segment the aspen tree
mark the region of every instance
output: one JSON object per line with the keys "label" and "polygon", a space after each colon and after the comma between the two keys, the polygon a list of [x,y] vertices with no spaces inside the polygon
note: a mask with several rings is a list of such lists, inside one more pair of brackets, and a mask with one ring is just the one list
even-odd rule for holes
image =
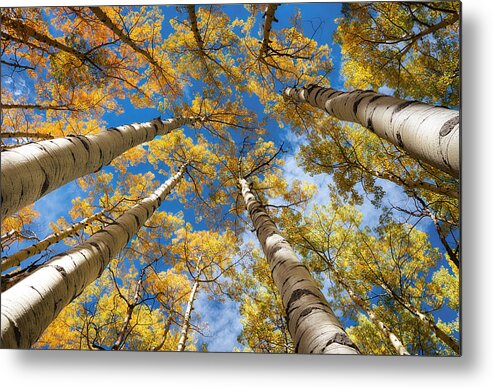
{"label": "aspen tree", "polygon": [[112,258],[120,252],[137,232],[152,215],[162,202],[182,178],[188,164],[182,165],[179,171],[158,188],[155,192],[124,213],[113,223],[94,234],[83,243],[61,254],[55,256],[38,270],[2,294],[1,305],[1,345],[5,348],[28,348],[36,341],[46,328],[66,305],[80,295],[87,286],[100,276]]}
{"label": "aspen tree", "polygon": [[149,141],[160,135],[164,135],[183,125],[192,125],[198,121],[199,117],[179,117],[165,120],[157,118],[149,122],[130,124],[108,129],[95,135],[80,136],[69,136],[25,145],[6,151],[2,153],[1,174],[2,183],[1,188],[1,214],[2,218],[11,214],[23,207],[30,204],[59,187],[75,179],[98,171],[124,152],[138,145]]}
{"label": "aspen tree", "polygon": [[301,88],[286,88],[283,92],[284,97],[297,103],[308,103],[312,106],[323,110],[332,116],[344,121],[354,122],[359,124],[420,160],[434,166],[455,177],[459,177],[460,162],[459,157],[459,141],[460,121],[459,112],[443,107],[434,106],[414,101],[408,101],[370,91],[356,91],[346,92],[311,84]]}
{"label": "aspen tree", "polygon": [[352,354],[360,354],[349,338],[307,269],[299,260],[290,244],[282,237],[275,224],[251,191],[248,182],[240,177],[239,183],[244,201],[265,255],[269,263],[274,281],[280,291],[282,300],[286,310],[289,332],[296,345],[295,352],[302,353]]}

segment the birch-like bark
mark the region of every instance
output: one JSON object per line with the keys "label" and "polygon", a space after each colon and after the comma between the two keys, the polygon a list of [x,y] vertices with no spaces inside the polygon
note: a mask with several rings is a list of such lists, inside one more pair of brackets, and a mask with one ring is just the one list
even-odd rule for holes
{"label": "birch-like bark", "polygon": [[434,106],[414,101],[408,101],[370,91],[359,91],[345,92],[313,85],[301,88],[286,88],[283,92],[283,96],[296,102],[307,102],[314,107],[318,108],[341,120],[360,124],[378,136],[397,146],[416,158],[458,178],[460,173],[459,146],[460,117],[459,112],[443,107]]}
{"label": "birch-like bark", "polygon": [[275,19],[275,12],[279,5],[280,4],[268,4],[267,9],[265,13],[265,18],[263,30],[263,38],[261,46],[259,50],[258,59],[262,59],[266,56],[268,47],[270,42],[270,35],[272,28],[272,24]]}
{"label": "birch-like bark", "polygon": [[458,342],[438,327],[434,320],[406,301],[401,297],[395,293],[388,287],[384,284],[381,284],[381,286],[387,293],[390,296],[411,313],[432,330],[439,339],[452,349],[455,353],[460,354],[460,347]]}
{"label": "birch-like bark", "polygon": [[190,325],[191,314],[193,309],[193,306],[200,281],[196,278],[193,285],[190,295],[183,321],[181,331],[179,342],[177,347],[177,351],[184,351]]}
{"label": "birch-like bark", "polygon": [[196,117],[180,117],[162,121],[159,117],[149,122],[130,124],[108,129],[95,135],[82,136],[70,136],[28,144],[2,152],[1,175],[1,218],[11,215],[21,208],[30,204],[57,188],[75,179],[97,171],[126,151],[140,144],[150,141],[158,135],[164,135],[185,124],[193,124],[200,119]]}
{"label": "birch-like bark", "polygon": [[289,331],[295,344],[295,353],[358,354],[360,353],[344,331],[339,321],[333,312],[323,294],[307,269],[299,260],[290,244],[284,239],[263,206],[255,197],[245,179],[239,179],[242,195],[264,253],[267,258],[272,274],[274,282],[279,290],[286,313]]}
{"label": "birch-like bark", "polygon": [[21,262],[45,250],[50,246],[76,233],[99,218],[104,215],[105,211],[101,211],[74,224],[70,227],[62,231],[52,234],[40,241],[9,256],[3,257],[1,260],[1,270],[2,272],[12,267],[20,265]]}
{"label": "birch-like bark", "polygon": [[54,257],[35,272],[2,294],[1,303],[1,347],[6,348],[29,348],[38,338],[63,308],[84,291],[86,287],[101,275],[111,259],[118,254],[151,216],[184,175],[188,162],[173,176],[148,197],[144,199],[121,215],[116,221],[94,234],[83,243],[65,252]]}
{"label": "birch-like bark", "polygon": [[0,138],[23,138],[25,137],[43,139],[53,139],[54,137],[53,135],[49,134],[35,132],[31,132],[21,131],[12,132],[6,131],[8,132],[0,132]]}
{"label": "birch-like bark", "polygon": [[350,286],[346,282],[342,280],[338,273],[333,271],[334,276],[337,282],[344,287],[355,304],[367,314],[371,321],[388,339],[396,351],[400,355],[410,355],[406,348],[401,341],[392,331],[385,323],[378,319],[374,312],[368,305],[361,297],[354,293]]}

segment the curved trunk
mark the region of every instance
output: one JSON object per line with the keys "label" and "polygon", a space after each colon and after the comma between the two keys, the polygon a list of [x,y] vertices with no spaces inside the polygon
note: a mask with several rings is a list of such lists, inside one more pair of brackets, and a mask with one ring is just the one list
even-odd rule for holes
{"label": "curved trunk", "polygon": [[45,250],[50,246],[76,233],[103,215],[106,211],[101,211],[74,224],[70,227],[62,231],[52,234],[40,241],[9,256],[3,257],[1,260],[1,271],[20,265],[21,262]]}
{"label": "curved trunk", "polygon": [[443,107],[434,106],[414,101],[408,101],[370,91],[360,91],[344,92],[315,85],[310,85],[302,88],[286,88],[282,95],[296,102],[306,102],[341,120],[358,123],[372,132],[402,149],[414,157],[458,178],[460,170],[459,140],[460,122],[459,112]]}
{"label": "curved trunk", "polygon": [[82,136],[70,136],[28,144],[2,152],[1,175],[1,218],[11,215],[21,208],[34,202],[43,196],[61,186],[75,179],[97,171],[126,151],[138,145],[149,141],[158,135],[163,135],[183,125],[195,123],[199,118],[193,117],[162,120],[157,118],[149,122],[126,125],[108,129],[95,135]]}
{"label": "curved trunk", "polygon": [[348,337],[324,296],[307,269],[299,260],[290,244],[281,236],[279,231],[261,203],[257,200],[251,191],[249,185],[245,179],[240,179],[239,183],[246,206],[264,253],[271,269],[274,282],[279,290],[286,313],[289,331],[295,344],[295,353],[359,354],[358,350]]}
{"label": "curved trunk", "polygon": [[83,243],[61,254],[55,256],[38,270],[2,294],[1,303],[1,344],[3,348],[29,348],[38,338],[63,308],[84,291],[86,287],[101,275],[111,259],[118,254],[151,216],[184,175],[187,163],[180,168],[179,172],[169,179],[152,194],[124,213],[113,223],[94,234]]}
{"label": "curved trunk", "polygon": [[177,351],[184,351],[188,334],[189,326],[190,328],[190,323],[191,313],[193,309],[193,304],[195,300],[197,290],[199,286],[199,281],[196,279],[192,288],[187,306],[186,312],[184,316],[180,337],[179,342],[177,347]]}

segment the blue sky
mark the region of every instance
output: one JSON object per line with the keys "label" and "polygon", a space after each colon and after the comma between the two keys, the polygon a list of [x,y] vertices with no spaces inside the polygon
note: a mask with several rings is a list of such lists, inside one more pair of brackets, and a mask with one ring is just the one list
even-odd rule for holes
{"label": "blue sky", "polygon": [[[204,328],[204,336],[195,333],[199,344],[203,342],[207,343],[209,351],[230,351],[235,347],[242,348],[236,339],[242,329],[239,320],[238,304],[229,300],[224,303],[209,300],[204,293],[200,293],[195,307],[201,318],[199,325]],[[284,4],[277,9],[276,16],[279,21],[275,28],[287,27],[289,17],[298,6],[301,10],[307,35],[314,24],[323,23],[316,36],[317,41],[321,44],[329,44],[334,69],[329,76],[333,87],[342,89],[344,81],[340,74],[341,59],[339,47],[332,42],[332,35],[336,27],[334,20],[340,16],[340,3],[320,3],[316,4]],[[319,190],[312,203],[323,203],[327,190],[327,185],[331,180],[329,175],[309,176],[296,164],[296,155],[300,146],[307,140],[293,135],[289,128],[279,129],[273,120],[269,120],[267,126],[269,137],[278,145],[281,139],[285,141],[288,151],[283,157],[286,163],[284,177],[289,181],[296,179],[305,180],[316,184]],[[49,223],[63,216],[68,220],[72,220],[68,214],[74,198],[81,194],[80,189],[74,181],[47,195],[37,202],[34,208],[42,214],[38,222],[32,225],[32,230],[40,237],[49,234]],[[137,109],[127,100],[122,100],[123,114],[117,115],[111,111],[103,116],[109,127],[128,123],[147,121],[157,116],[168,117],[169,111],[163,114],[156,109]],[[406,206],[407,197],[400,188],[386,182],[381,182],[387,192],[385,200],[388,204]],[[204,228],[204,224],[194,223],[193,209],[184,209],[177,200],[163,202],[160,209],[171,213],[184,211],[186,221],[193,223],[195,228]],[[361,208],[367,225],[376,225],[380,210],[374,208],[368,200]],[[233,19],[238,16],[247,17],[247,12],[242,5],[228,5],[223,8]],[[165,19],[164,37],[171,31],[165,20],[178,16],[174,6],[164,8]],[[441,248],[435,232],[430,223],[422,222],[419,227],[432,235],[432,243]],[[255,96],[244,100],[252,109],[260,110],[261,106]],[[152,168],[148,162],[132,168],[132,172],[143,173]],[[53,253],[59,253],[69,248],[62,243],[53,248]],[[451,319],[450,312],[444,312],[442,318]],[[252,234],[244,236],[245,240],[252,240]],[[191,85],[191,92],[201,85]],[[192,134],[191,129],[185,129],[185,133]],[[19,91],[26,85],[19,84]],[[162,182],[168,177],[161,175]],[[108,171],[112,167],[107,167],[102,171]],[[19,248],[30,244],[22,243]],[[260,24],[255,27],[260,30]]]}

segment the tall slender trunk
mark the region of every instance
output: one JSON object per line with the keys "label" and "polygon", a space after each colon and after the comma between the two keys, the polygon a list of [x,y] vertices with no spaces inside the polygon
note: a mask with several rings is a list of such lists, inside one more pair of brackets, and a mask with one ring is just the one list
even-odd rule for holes
{"label": "tall slender trunk", "polygon": [[148,197],[144,199],[121,215],[115,222],[94,234],[83,243],[63,253],[53,257],[50,261],[32,274],[2,294],[1,303],[1,344],[3,348],[29,348],[38,338],[63,308],[84,291],[86,287],[102,274],[111,259],[118,254],[151,216],[170,192],[182,178],[188,164],[186,162],[176,174],[169,179]]}
{"label": "tall slender trunk", "polygon": [[441,195],[447,196],[451,198],[458,199],[459,197],[459,192],[452,189],[446,187],[442,187],[435,184],[424,181],[412,181],[406,178],[402,178],[396,175],[386,172],[382,172],[366,168],[363,168],[363,170],[373,176],[378,178],[387,180],[394,183],[398,185],[402,185],[406,188],[411,189],[421,189],[425,190]]}
{"label": "tall slender trunk", "polygon": [[177,351],[184,351],[190,325],[191,314],[193,309],[193,305],[199,285],[199,281],[196,277],[190,295],[183,321],[181,331],[179,342],[177,347]]}
{"label": "tall slender trunk", "polygon": [[11,132],[8,131],[4,132],[0,132],[0,138],[21,138],[26,137],[30,138],[47,139],[53,139],[54,137],[53,135],[49,134],[34,132],[21,131]]}
{"label": "tall slender trunk", "polygon": [[21,262],[45,250],[50,246],[64,239],[65,238],[74,234],[102,216],[106,212],[103,210],[74,224],[70,227],[62,231],[52,234],[40,241],[9,256],[3,257],[1,260],[1,271],[20,265]]}
{"label": "tall slender trunk", "polygon": [[[68,105],[58,105],[60,106],[52,105],[30,104],[25,104],[14,103],[10,104],[2,104],[1,107],[3,109],[26,109],[41,110],[48,111],[46,110],[67,111],[79,111],[79,109],[72,107]],[[50,137],[48,138],[52,138],[54,137]]]}
{"label": "tall slender trunk", "polygon": [[391,290],[391,289],[384,284],[381,284],[381,286],[387,293],[390,296],[427,326],[434,332],[436,336],[454,351],[455,353],[460,354],[460,346],[458,342],[453,338],[447,334],[441,329],[437,325],[430,317],[423,313],[418,309]]}
{"label": "tall slender trunk", "polygon": [[295,352],[304,353],[349,354],[360,354],[343,329],[342,326],[330,307],[327,301],[307,269],[299,260],[290,244],[284,239],[263,206],[255,197],[251,191],[249,185],[245,179],[240,178],[239,183],[244,201],[265,255],[270,266],[274,282],[279,290],[288,321],[288,328],[295,345]]}
{"label": "tall slender trunk", "polygon": [[75,179],[100,170],[104,166],[126,151],[138,145],[149,141],[158,135],[163,135],[185,124],[193,124],[199,119],[196,117],[180,117],[162,121],[159,117],[149,122],[130,124],[108,129],[95,135],[82,136],[70,136],[28,144],[2,153],[1,174],[1,217],[9,216],[19,209],[32,203],[53,190]]}
{"label": "tall slender trunk", "polygon": [[159,351],[164,345],[168,336],[172,321],[171,318],[171,312],[170,312],[167,319],[166,319],[164,327],[164,332],[161,340],[160,343],[155,346],[150,350],[152,351]]}
{"label": "tall slender trunk", "polygon": [[275,12],[279,5],[280,4],[268,4],[267,9],[264,16],[265,18],[263,29],[263,39],[259,51],[258,58],[263,59],[267,53],[269,44],[271,42],[270,38],[270,34],[272,29],[272,22],[275,21]]}
{"label": "tall slender trunk", "polygon": [[385,323],[378,319],[374,312],[368,305],[359,295],[355,294],[349,284],[341,278],[339,274],[335,271],[333,271],[334,276],[337,282],[344,287],[355,304],[367,314],[371,321],[388,339],[396,351],[400,355],[410,355],[406,348],[401,341],[392,331]]}
{"label": "tall slender trunk", "polygon": [[329,114],[341,120],[358,123],[365,127],[378,136],[390,142],[420,160],[434,166],[455,177],[459,177],[460,166],[459,143],[460,120],[459,112],[443,107],[434,106],[414,101],[408,101],[370,91],[359,91],[345,92],[313,85],[301,88],[286,88],[283,92],[283,96],[296,102],[307,102],[314,107],[324,110]]}
{"label": "tall slender trunk", "polygon": [[190,27],[194,36],[194,39],[196,43],[199,50],[200,55],[204,55],[205,51],[204,43],[199,31],[198,26],[197,16],[195,10],[195,5],[191,4],[186,6],[190,21]]}

